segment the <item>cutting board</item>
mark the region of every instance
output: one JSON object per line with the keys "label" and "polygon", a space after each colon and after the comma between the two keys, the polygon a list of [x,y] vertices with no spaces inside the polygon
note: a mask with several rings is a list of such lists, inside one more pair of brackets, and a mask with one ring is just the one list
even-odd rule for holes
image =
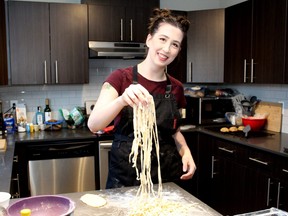
{"label": "cutting board", "polygon": [[0,152],[5,151],[6,151],[7,145],[6,139],[0,139]]}
{"label": "cutting board", "polygon": [[255,113],[264,114],[264,113],[268,113],[269,115],[267,119],[267,123],[266,124],[265,129],[268,130],[276,132],[281,132],[282,120],[282,104],[280,103],[270,102],[260,101],[257,105],[255,109]]}

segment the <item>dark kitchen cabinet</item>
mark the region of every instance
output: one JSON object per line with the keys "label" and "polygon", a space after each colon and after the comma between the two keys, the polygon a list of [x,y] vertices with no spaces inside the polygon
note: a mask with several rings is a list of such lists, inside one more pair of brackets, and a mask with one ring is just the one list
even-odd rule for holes
{"label": "dark kitchen cabinet", "polygon": [[261,209],[266,209],[272,207],[276,207],[277,193],[277,186],[276,179],[273,174],[273,170],[276,166],[276,162],[272,155],[266,154],[252,150],[248,150],[247,159],[247,183],[245,192],[247,196],[246,199],[247,210],[251,211],[255,211]]}
{"label": "dark kitchen cabinet", "polygon": [[39,84],[79,84],[88,82],[88,27],[87,5],[73,4],[47,3],[33,2],[24,2],[8,1],[9,21],[11,69],[11,80],[12,85]]}
{"label": "dark kitchen cabinet", "polygon": [[245,175],[246,167],[237,161],[241,159],[242,151],[236,146],[227,142],[222,141],[210,136],[200,134],[199,137],[199,178],[198,198],[224,215],[230,215],[238,213],[245,207],[245,196],[243,193],[245,182]]}
{"label": "dark kitchen cabinet", "polygon": [[224,215],[232,215],[267,209],[273,207],[288,211],[288,172],[287,157],[283,157],[269,152],[266,152],[253,148],[205,134],[200,133],[198,145],[199,150],[197,171],[198,173],[198,192],[197,197],[219,212]]}
{"label": "dark kitchen cabinet", "polygon": [[191,23],[188,33],[187,62],[187,82],[214,83],[222,83],[224,79],[224,13],[224,9],[214,9],[210,10],[194,11],[188,12],[188,18]]}
{"label": "dark kitchen cabinet", "polygon": [[0,0],[0,85],[7,85],[8,83],[8,73],[7,58],[6,33],[6,24],[5,9],[5,5],[4,0]]}
{"label": "dark kitchen cabinet", "polygon": [[82,3],[88,3],[89,25],[89,41],[108,41],[117,42],[121,41],[126,42],[145,42],[147,34],[147,25],[152,11],[154,7],[159,7],[159,1],[142,1],[144,0],[130,1],[128,0],[119,2],[111,0],[109,4],[104,3],[97,1],[82,1]]}
{"label": "dark kitchen cabinet", "polygon": [[278,84],[283,83],[285,64],[285,46],[286,28],[287,0],[281,0],[277,1],[271,0],[249,0],[225,9],[225,43],[224,66],[224,81],[228,83],[261,83]]}

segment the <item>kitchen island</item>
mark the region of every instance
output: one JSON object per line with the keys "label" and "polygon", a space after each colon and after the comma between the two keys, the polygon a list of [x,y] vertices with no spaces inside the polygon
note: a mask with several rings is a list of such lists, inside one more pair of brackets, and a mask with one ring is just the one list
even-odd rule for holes
{"label": "kitchen island", "polygon": [[[138,187],[125,187],[116,189],[100,190],[74,193],[60,194],[71,199],[75,203],[75,207],[74,216],[91,216],[95,215],[100,216],[126,216],[131,208],[136,197]],[[175,210],[175,215],[188,216],[194,215],[201,216],[217,216],[221,214],[216,211],[175,184],[173,183],[163,183],[163,199],[169,202],[177,203],[180,208]],[[84,203],[80,200],[81,196],[87,194],[96,194],[106,199],[107,204],[101,207],[91,207]],[[15,202],[20,199],[15,199],[10,201],[10,205]],[[155,185],[155,190],[157,190],[157,185]]]}

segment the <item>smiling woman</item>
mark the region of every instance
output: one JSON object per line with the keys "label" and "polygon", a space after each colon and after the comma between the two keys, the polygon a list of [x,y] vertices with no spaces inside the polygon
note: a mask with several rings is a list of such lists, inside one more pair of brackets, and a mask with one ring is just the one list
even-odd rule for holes
{"label": "smiling woman", "polygon": [[[166,73],[166,68],[178,55],[181,49],[183,39],[186,35],[190,23],[185,17],[173,15],[168,9],[155,9],[148,25],[148,34],[146,40],[148,51],[146,58],[136,66],[114,70],[106,79],[103,85],[98,99],[88,121],[88,126],[93,133],[104,128],[113,120],[115,128],[114,139],[111,150],[109,172],[106,188],[111,188],[136,185],[142,184],[142,180],[147,184],[151,181],[156,183],[160,183],[162,179],[158,179],[158,161],[161,161],[161,170],[163,182],[171,181],[177,179],[191,179],[196,168],[193,158],[179,127],[181,118],[179,110],[185,107],[186,103],[182,83]],[[132,141],[140,137],[137,122],[133,121],[133,106],[145,108],[152,106],[155,110],[155,116],[157,124],[157,130],[153,133],[159,137],[159,147],[157,147],[157,140],[152,140],[153,147],[151,151],[151,160],[145,157],[146,162],[151,164],[151,177],[147,176],[149,172],[150,168],[145,167],[145,178],[142,179],[141,173],[136,179],[138,171],[129,163],[129,156],[132,148],[133,153],[131,157],[135,167],[136,165],[137,152],[138,146]],[[143,139],[148,142],[152,136],[150,133],[150,137]],[[156,157],[159,150],[160,158]],[[145,119],[150,115],[144,114]]]}

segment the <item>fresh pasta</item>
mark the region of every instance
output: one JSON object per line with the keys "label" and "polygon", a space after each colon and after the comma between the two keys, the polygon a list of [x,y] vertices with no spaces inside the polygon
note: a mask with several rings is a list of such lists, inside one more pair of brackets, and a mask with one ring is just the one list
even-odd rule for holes
{"label": "fresh pasta", "polygon": [[[140,186],[137,195],[141,198],[149,198],[152,194],[154,198],[156,195],[153,189],[153,184],[151,176],[151,154],[154,142],[155,146],[158,164],[158,192],[157,194],[158,198],[162,196],[162,184],[160,164],[159,151],[159,142],[157,130],[156,118],[156,114],[154,102],[153,97],[148,105],[144,106],[140,103],[138,106],[134,104],[133,111],[133,119],[134,135],[134,139],[132,145],[131,152],[129,158],[130,162],[132,162],[132,166],[136,169],[137,179],[140,180]],[[137,164],[140,157],[140,168],[140,172],[139,172]]]}

